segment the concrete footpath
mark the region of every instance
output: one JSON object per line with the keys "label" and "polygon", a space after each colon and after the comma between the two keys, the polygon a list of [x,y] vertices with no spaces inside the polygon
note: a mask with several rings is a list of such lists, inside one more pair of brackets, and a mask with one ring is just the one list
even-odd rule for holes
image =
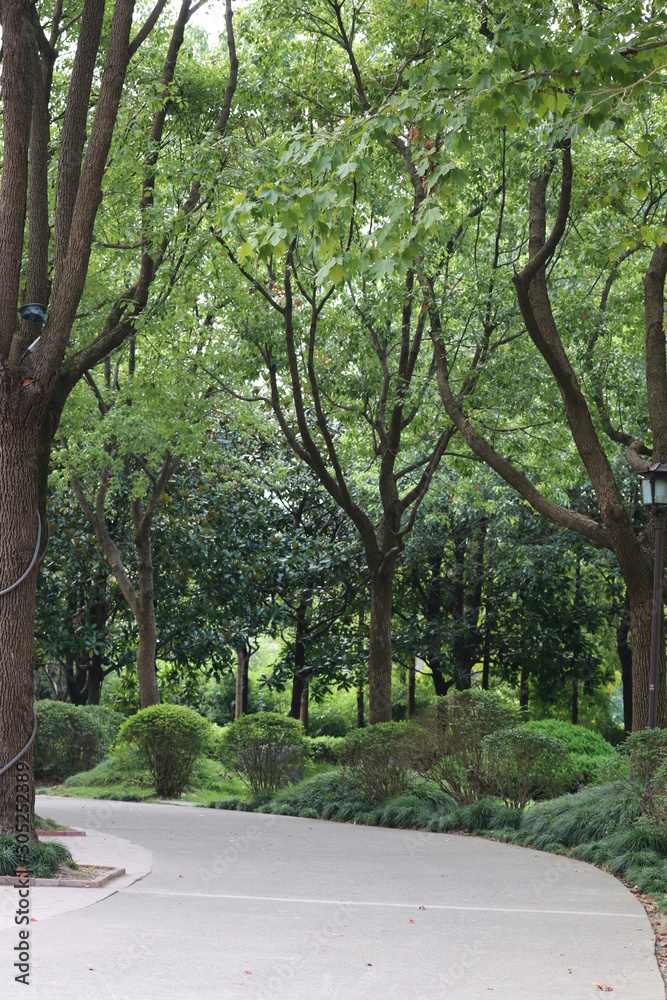
{"label": "concrete footpath", "polygon": [[89,830],[87,838],[67,838],[68,845],[81,860],[124,866],[129,875],[104,889],[31,889],[30,990],[14,982],[13,954],[18,928],[7,924],[6,900],[17,901],[16,889],[2,889],[0,936],[0,997],[39,1000],[229,1000],[400,1000],[521,1000],[594,998],[607,992],[618,1000],[663,1000],[665,992],[654,954],[653,930],[642,906],[615,878],[581,862],[471,837],[371,828],[303,819],[183,807],[38,797],[37,813]]}

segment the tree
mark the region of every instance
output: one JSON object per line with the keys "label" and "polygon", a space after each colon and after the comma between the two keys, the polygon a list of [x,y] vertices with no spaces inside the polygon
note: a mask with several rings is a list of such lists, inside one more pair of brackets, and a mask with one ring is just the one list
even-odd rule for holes
{"label": "tree", "polygon": [[[299,83],[308,94],[298,107],[292,94],[286,116],[300,124],[287,138],[260,131],[256,141],[249,126],[249,151],[237,178],[234,202],[218,209],[218,238],[224,254],[246,284],[246,295],[234,294],[234,350],[241,340],[254,346],[269,378],[263,399],[270,405],[286,441],[354,524],[364,547],[370,580],[369,721],[373,723],[391,719],[391,630],[393,589],[397,563],[422,501],[455,430],[447,421],[433,420],[434,351],[425,341],[427,318],[416,279],[410,228],[422,220],[425,188],[410,181],[416,169],[401,145],[388,138],[366,147],[329,131],[335,121],[360,109],[369,114],[384,94],[389,75],[398,89],[407,65],[427,52],[417,9],[408,11],[407,21],[389,15],[384,4],[379,26],[367,15],[362,25],[379,44],[390,25],[391,41],[378,83],[374,52],[368,45],[355,44],[361,9],[327,2],[304,8],[270,10],[262,4],[263,22],[279,26],[281,53],[288,46],[298,62],[306,39],[322,53],[312,77]],[[274,35],[260,65],[276,80],[275,91],[291,90],[289,60],[285,82],[273,57]],[[401,214],[406,232],[387,246],[384,222]],[[329,81],[326,102],[318,97],[324,71]],[[231,315],[231,279],[226,278],[229,311]]]}
{"label": "tree", "polygon": [[[132,35],[134,0],[116,0],[111,18],[106,17],[104,0],[86,0],[80,15],[60,2],[39,12],[24,0],[8,0],[0,10],[3,39],[2,86],[3,159],[0,186],[0,431],[0,531],[1,585],[5,590],[20,578],[36,545],[38,509],[44,523],[50,452],[64,405],[76,382],[133,333],[156,288],[162,297],[176,281],[185,257],[191,220],[196,218],[206,194],[191,171],[184,184],[173,177],[162,188],[156,181],[165,124],[175,105],[171,99],[178,56],[195,3],[183,0],[161,58],[157,89],[151,69],[145,76],[141,68],[144,46],[166,4],[161,0]],[[36,575],[34,571],[4,596],[0,605],[0,759],[9,761],[24,748],[31,730],[33,647]],[[134,137],[133,161],[139,151],[144,166],[124,194],[123,237],[94,249],[96,219],[105,200],[102,186],[110,161],[120,150],[119,124]],[[212,133],[220,139],[228,124],[237,73],[230,0],[225,3],[231,74]],[[15,768],[0,776],[0,828],[12,830],[16,825]],[[100,281],[88,282],[91,260],[98,266],[114,254],[124,285],[98,296]],[[48,317],[35,350],[35,325],[28,318],[17,324],[18,303],[48,303]],[[160,220],[157,209],[164,194],[169,208]],[[128,74],[132,80],[126,103],[122,101]],[[59,149],[57,167],[50,161],[53,149]],[[211,162],[210,143],[201,164]],[[48,37],[41,25],[48,20]],[[177,218],[172,205],[181,205]]]}

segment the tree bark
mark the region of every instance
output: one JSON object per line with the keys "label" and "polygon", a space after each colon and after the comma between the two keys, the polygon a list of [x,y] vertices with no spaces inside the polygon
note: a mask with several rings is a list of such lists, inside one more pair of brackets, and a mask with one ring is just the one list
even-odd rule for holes
{"label": "tree bark", "polygon": [[393,584],[395,572],[395,560],[371,576],[370,652],[369,689],[369,725],[391,721],[391,709],[392,634],[391,630],[392,614]]}
{"label": "tree bark", "polygon": [[357,687],[357,714],[356,725],[358,729],[363,728],[365,724],[364,713],[364,686],[362,681],[360,681]]}
{"label": "tree bark", "polygon": [[237,657],[236,686],[235,719],[237,719],[248,712],[248,676],[250,652],[247,646],[243,645],[238,647],[236,651]]}
{"label": "tree bark", "polygon": [[408,688],[407,711],[407,718],[410,719],[414,717],[415,711],[416,681],[416,667],[414,658],[411,658],[408,670]]}
{"label": "tree bark", "polygon": [[295,673],[292,679],[291,704],[290,705],[289,717],[295,719],[300,718],[302,695],[304,687],[304,679],[302,675]]}
{"label": "tree bark", "polygon": [[519,694],[519,705],[520,709],[525,710],[528,708],[529,700],[529,679],[528,668],[524,665],[522,665],[520,677]]}
{"label": "tree bark", "polygon": [[306,679],[302,688],[299,717],[305,731],[308,732],[309,718],[308,719],[309,707],[309,686],[308,679]]}
{"label": "tree bark", "polygon": [[[37,433],[33,422],[15,419],[20,405],[21,389],[7,385],[7,369],[3,366],[0,370],[0,559],[0,589],[4,590],[17,581],[29,566],[35,550],[37,533]],[[0,768],[8,763],[27,743],[33,729],[33,638],[37,566],[17,588],[0,596],[0,649],[5,652],[0,661]],[[0,777],[0,830],[14,832],[23,828],[23,821],[18,811],[20,805],[27,800],[30,832],[33,833],[34,787],[31,748],[22,758],[20,771],[15,765]],[[26,799],[18,800],[17,788],[19,780],[28,783],[29,791]]]}
{"label": "tree bark", "polygon": [[628,637],[630,625],[630,613],[629,602],[626,596],[626,605],[621,622],[617,629],[617,650],[621,666],[624,718],[624,727],[626,734],[632,732],[632,650],[628,643]]}
{"label": "tree bark", "polygon": [[149,529],[134,537],[137,554],[139,591],[137,620],[138,632],[138,641],[136,663],[141,709],[161,702],[157,678],[157,630],[154,601],[154,577],[150,531]]}

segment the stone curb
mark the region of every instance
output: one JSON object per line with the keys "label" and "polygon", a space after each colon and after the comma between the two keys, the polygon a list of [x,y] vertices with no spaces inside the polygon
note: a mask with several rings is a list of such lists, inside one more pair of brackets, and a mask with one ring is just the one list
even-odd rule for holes
{"label": "stone curb", "polygon": [[37,836],[51,838],[55,837],[86,836],[86,831],[83,829],[73,828],[69,828],[65,830],[45,830],[37,828],[35,832]]}
{"label": "stone curb", "polygon": [[70,888],[102,888],[112,879],[126,874],[126,868],[100,868],[100,874],[88,880],[35,878],[23,879],[11,876],[0,876],[0,886],[39,887]]}

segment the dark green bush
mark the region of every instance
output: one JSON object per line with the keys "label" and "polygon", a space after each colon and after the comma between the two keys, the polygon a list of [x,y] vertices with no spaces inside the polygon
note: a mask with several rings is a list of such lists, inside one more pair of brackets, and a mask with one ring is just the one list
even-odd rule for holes
{"label": "dark green bush", "polygon": [[310,759],[310,743],[299,721],[270,711],[254,715],[245,715],[229,725],[223,732],[219,745],[218,753],[223,763],[235,770],[255,795],[268,791],[273,791],[290,781],[299,780]]}
{"label": "dark green bush", "polygon": [[29,877],[44,878],[51,878],[61,864],[66,864],[71,867],[76,867],[69,850],[63,845],[55,841],[31,841],[24,845],[27,850],[23,850],[23,845],[19,845],[14,834],[0,831],[0,875],[7,876],[17,876],[17,866],[26,871]]}
{"label": "dark green bush", "polygon": [[546,798],[557,795],[572,784],[574,770],[571,756],[560,741],[545,734],[520,726],[493,733],[484,738],[484,769],[489,788],[511,807],[523,809],[531,799]]}
{"label": "dark green bush", "polygon": [[540,732],[559,740],[572,756],[576,773],[576,779],[569,791],[573,791],[581,784],[594,784],[603,780],[610,765],[617,756],[616,750],[599,734],[582,726],[565,721],[552,719],[528,722],[525,727],[535,732]]}
{"label": "dark green bush", "polygon": [[105,709],[97,710],[93,707],[74,706],[68,703],[45,700],[36,702],[35,708],[38,722],[37,734],[34,746],[34,760],[35,774],[38,779],[59,782],[72,774],[92,768],[105,756],[113,739],[113,727],[108,717],[117,714]]}
{"label": "dark green bush", "polygon": [[402,794],[407,785],[407,768],[409,760],[406,742],[407,727],[405,723],[387,722],[352,731],[345,737],[339,755],[346,776],[366,797],[371,804],[376,805],[391,797]]}
{"label": "dark green bush", "polygon": [[121,713],[101,705],[86,705],[80,706],[81,710],[96,719],[100,725],[103,731],[106,745],[105,752],[114,744],[121,727],[126,717]]}
{"label": "dark green bush", "polygon": [[487,735],[512,725],[516,720],[516,710],[507,704],[495,693],[472,688],[441,699],[410,726],[411,761],[416,771],[433,782],[444,792],[450,795],[459,803],[471,802],[487,794],[483,761],[482,741]]}
{"label": "dark green bush", "polygon": [[118,743],[135,747],[140,759],[151,775],[157,795],[166,798],[179,797],[188,782],[198,757],[206,750],[210,743],[210,723],[192,709],[180,705],[160,704],[143,709],[122,724],[118,737]]}
{"label": "dark green bush", "polygon": [[343,737],[329,736],[320,736],[310,738],[310,746],[312,755],[312,759],[316,762],[323,762],[332,764],[336,764],[339,759],[339,754],[342,748],[344,741]]}

